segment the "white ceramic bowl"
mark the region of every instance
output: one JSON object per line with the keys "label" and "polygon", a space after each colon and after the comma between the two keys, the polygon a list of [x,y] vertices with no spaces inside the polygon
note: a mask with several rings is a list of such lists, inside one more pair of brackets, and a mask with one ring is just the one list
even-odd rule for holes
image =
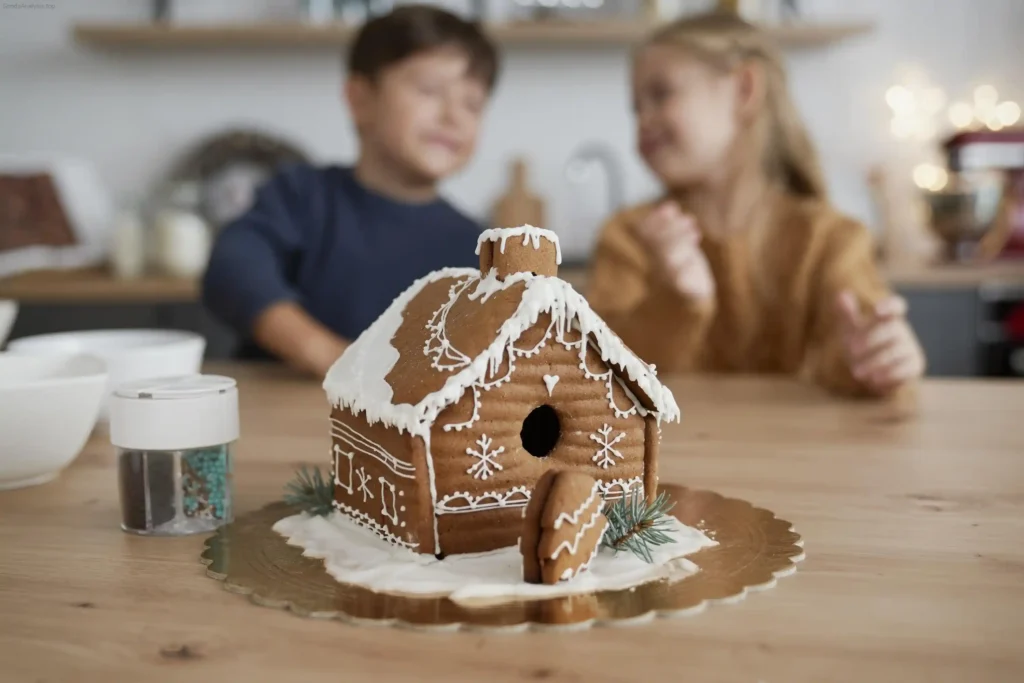
{"label": "white ceramic bowl", "polygon": [[0,348],[2,348],[13,326],[18,310],[18,302],[11,300],[0,300]]}
{"label": "white ceramic bowl", "polygon": [[[117,385],[132,381],[160,377],[195,374],[200,371],[206,343],[202,336],[187,331],[167,330],[95,330],[97,331],[69,332],[25,337],[13,340],[8,345],[8,352],[20,354],[46,355],[86,354],[98,356],[106,362],[109,376],[107,391],[108,396]],[[101,421],[107,422],[109,401],[105,398],[100,414]]]}
{"label": "white ceramic bowl", "polygon": [[53,479],[80,453],[97,420],[108,378],[104,362],[96,357],[80,355],[35,357],[0,352],[0,490],[24,487],[44,483]]}

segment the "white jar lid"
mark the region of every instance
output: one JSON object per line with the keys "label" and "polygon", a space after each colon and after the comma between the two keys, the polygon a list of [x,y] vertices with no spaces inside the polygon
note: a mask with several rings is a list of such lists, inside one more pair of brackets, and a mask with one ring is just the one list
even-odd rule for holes
{"label": "white jar lid", "polygon": [[233,442],[239,438],[238,394],[235,380],[229,377],[197,374],[193,375],[140,380],[116,386],[110,400],[110,440],[113,445],[120,448],[143,450],[178,450],[209,447]]}

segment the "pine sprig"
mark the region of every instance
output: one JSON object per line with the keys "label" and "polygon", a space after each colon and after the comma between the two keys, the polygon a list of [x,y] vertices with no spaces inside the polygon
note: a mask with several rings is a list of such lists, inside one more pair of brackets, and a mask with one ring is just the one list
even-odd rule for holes
{"label": "pine sprig", "polygon": [[299,508],[310,515],[319,516],[325,516],[331,513],[333,509],[333,486],[329,479],[325,480],[319,468],[308,469],[304,464],[297,473],[294,479],[286,484],[284,502],[288,504]]}
{"label": "pine sprig", "polygon": [[669,513],[676,503],[670,501],[666,492],[661,492],[649,504],[641,491],[635,491],[606,506],[604,513],[608,521],[608,527],[601,541],[602,546],[616,551],[625,550],[632,552],[648,563],[653,563],[652,548],[676,541],[665,531],[670,522]]}

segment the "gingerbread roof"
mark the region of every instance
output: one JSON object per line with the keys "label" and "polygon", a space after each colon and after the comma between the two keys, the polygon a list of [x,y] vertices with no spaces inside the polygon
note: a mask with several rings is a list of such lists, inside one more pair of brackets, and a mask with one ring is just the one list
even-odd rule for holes
{"label": "gingerbread roof", "polygon": [[[533,355],[547,340],[570,347],[576,344],[585,354],[584,339],[614,371],[640,411],[652,413],[658,420],[678,421],[680,412],[670,391],[658,381],[654,368],[640,360],[609,328],[570,284],[554,276],[523,272],[499,273],[499,268],[490,268],[486,276],[475,268],[450,268],[436,271],[414,282],[346,351],[328,371],[323,386],[332,405],[364,413],[368,421],[382,423],[425,437],[440,412],[460,399],[469,387],[489,388],[514,378],[515,357]],[[522,236],[524,244],[541,236],[557,245],[557,238],[548,231],[527,226],[504,231],[486,231],[479,241],[500,240],[503,254],[507,238]],[[548,326],[543,338],[530,340],[531,348],[518,348],[515,343],[540,321]]]}

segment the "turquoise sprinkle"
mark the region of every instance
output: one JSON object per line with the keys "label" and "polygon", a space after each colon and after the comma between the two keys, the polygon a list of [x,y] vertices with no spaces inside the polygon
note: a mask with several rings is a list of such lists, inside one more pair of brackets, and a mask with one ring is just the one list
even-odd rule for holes
{"label": "turquoise sprinkle", "polygon": [[229,469],[227,446],[207,449],[200,449],[183,456],[183,472],[182,481],[184,510],[188,516],[215,519],[226,519],[229,507],[227,478]]}

